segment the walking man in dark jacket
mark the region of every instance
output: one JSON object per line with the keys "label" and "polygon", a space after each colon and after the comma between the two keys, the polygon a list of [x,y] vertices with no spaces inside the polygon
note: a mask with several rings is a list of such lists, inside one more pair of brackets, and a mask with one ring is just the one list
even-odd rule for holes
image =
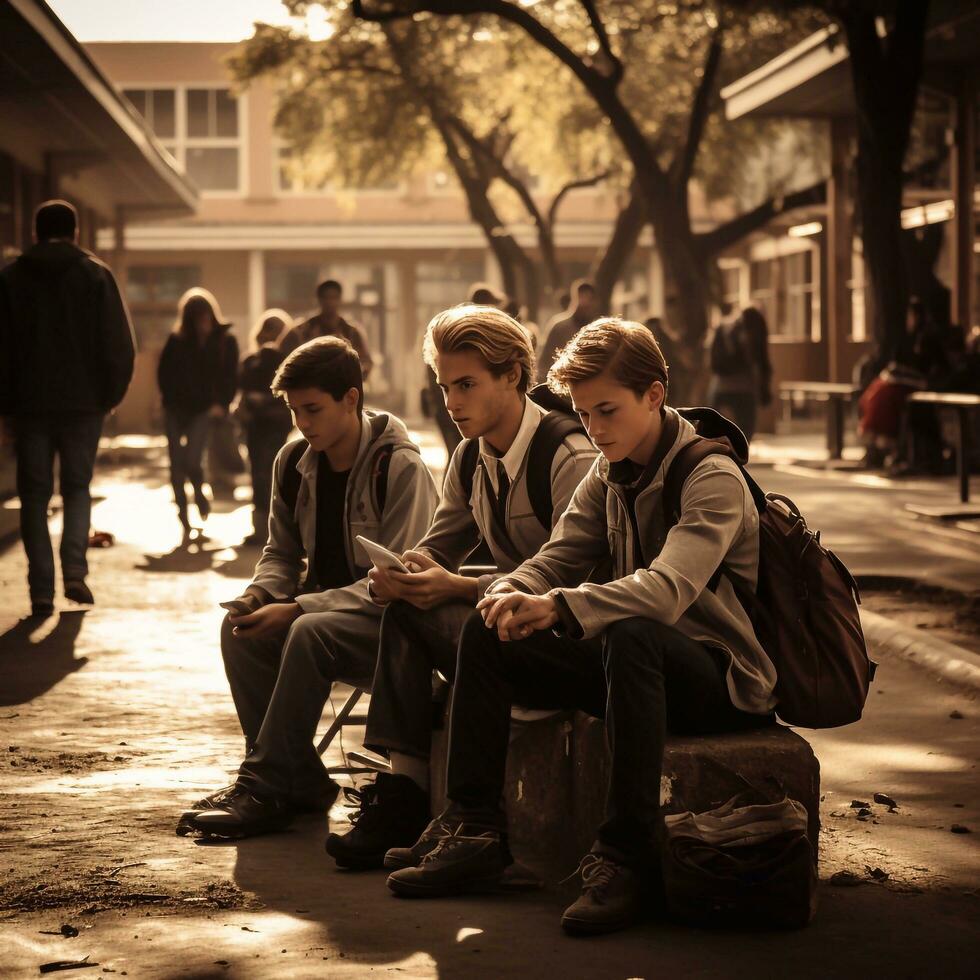
{"label": "walking man in dark jacket", "polygon": [[29,565],[28,578],[33,616],[48,615],[54,610],[54,559],[47,521],[49,502],[53,492],[53,460],[59,456],[64,518],[60,554],[66,598],[89,605],[95,600],[85,581],[88,570],[86,557],[91,511],[90,484],[104,416],[120,403],[132,377],[135,347],[131,321],[110,268],[77,244],[77,213],[71,203],[55,200],[42,203],[35,214],[35,244],[0,273],[0,414],[13,422],[17,467],[17,487],[21,505],[21,533]]}

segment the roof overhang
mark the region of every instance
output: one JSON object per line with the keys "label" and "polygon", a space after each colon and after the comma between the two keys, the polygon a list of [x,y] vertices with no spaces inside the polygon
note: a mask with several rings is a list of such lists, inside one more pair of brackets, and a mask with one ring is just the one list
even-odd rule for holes
{"label": "roof overhang", "polygon": [[[856,112],[848,53],[844,37],[835,24],[817,32],[765,64],[722,89],[726,117],[731,120],[747,117],[826,118],[853,116]],[[964,71],[975,71],[980,61],[980,5],[973,0],[939,0],[930,7],[930,22],[926,34],[923,85],[939,91],[952,91],[951,81]]]}
{"label": "roof overhang", "polygon": [[121,208],[127,220],[165,215],[182,216],[195,212],[198,191],[148,129],[134,109],[101,72],[43,0],[8,0],[0,5],[0,35],[4,39],[0,56],[0,148],[24,165],[43,172],[53,170],[61,176],[78,176],[78,186],[87,191],[86,202],[106,212]]}

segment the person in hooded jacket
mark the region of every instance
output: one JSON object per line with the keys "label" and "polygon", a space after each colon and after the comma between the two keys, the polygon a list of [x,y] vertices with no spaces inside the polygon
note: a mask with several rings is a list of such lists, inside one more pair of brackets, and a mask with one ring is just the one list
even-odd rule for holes
{"label": "person in hooded jacket", "polygon": [[187,291],[180,300],[177,320],[161,354],[158,370],[158,382],[163,402],[172,484],[180,522],[187,537],[191,532],[185,483],[190,480],[201,521],[206,521],[212,505],[205,493],[202,459],[209,432],[209,421],[226,417],[237,388],[238,344],[230,329],[231,323],[223,322],[217,300],[208,290],[196,287]]}
{"label": "person in hooded jacket", "polygon": [[285,829],[299,811],[328,812],[340,790],[322,765],[312,740],[335,679],[368,688],[376,666],[382,609],[370,597],[367,574],[372,562],[358,538],[362,536],[400,555],[423,536],[439,499],[436,485],[402,421],[391,414],[363,410],[363,373],[355,348],[343,338],[321,337],[300,346],[282,362],[271,389],[286,400],[303,438],[286,443],[275,459],[268,541],[244,594],[224,606],[230,610],[221,627],[221,652],[245,741],[246,754],[233,785],[208,795],[180,817],[175,832],[236,839]]}
{"label": "person in hooded jacket", "polygon": [[104,417],[122,401],[133,374],[135,343],[130,317],[110,268],[78,245],[77,211],[70,203],[58,199],[42,203],[34,214],[35,244],[0,272],[0,415],[11,419],[15,444],[21,534],[28,560],[28,581],[33,616],[49,615],[54,609],[55,564],[47,520],[53,488],[53,462],[58,456],[64,517],[60,556],[66,598],[88,605],[95,601],[86,581],[88,570],[86,555],[91,517],[90,485]]}
{"label": "person in hooded jacket", "polygon": [[242,362],[239,379],[240,395],[235,414],[244,431],[253,491],[253,532],[243,541],[247,545],[264,545],[267,539],[272,483],[272,469],[276,455],[292,430],[292,419],[288,406],[271,392],[271,386],[275,375],[285,356],[279,344],[291,326],[292,318],[282,309],[269,309],[262,314],[252,334],[253,351]]}

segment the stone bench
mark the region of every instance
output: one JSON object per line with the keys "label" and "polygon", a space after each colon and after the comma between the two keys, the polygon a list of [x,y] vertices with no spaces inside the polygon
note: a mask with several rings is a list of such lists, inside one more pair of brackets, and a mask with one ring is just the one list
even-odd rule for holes
{"label": "stone bench", "polygon": [[[582,714],[561,713],[540,721],[514,726],[508,762],[505,796],[513,847],[522,860],[550,874],[566,875],[575,869],[581,856],[589,850],[603,817],[609,758],[602,721]],[[803,804],[809,816],[809,834],[816,859],[819,830],[819,765],[807,741],[786,727],[777,725],[744,733],[689,737],[670,736],[666,748],[660,796],[667,813],[710,810],[744,790],[743,779],[776,799],[785,794]],[[444,804],[445,767],[449,733],[444,729],[434,733],[432,755],[433,812],[440,812]]]}

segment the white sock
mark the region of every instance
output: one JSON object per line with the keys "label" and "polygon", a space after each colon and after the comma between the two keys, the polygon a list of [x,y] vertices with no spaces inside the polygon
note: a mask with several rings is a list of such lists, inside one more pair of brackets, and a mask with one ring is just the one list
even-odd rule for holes
{"label": "white sock", "polygon": [[392,774],[406,776],[411,779],[423,790],[427,792],[429,788],[429,768],[428,761],[411,755],[393,751],[389,754]]}

